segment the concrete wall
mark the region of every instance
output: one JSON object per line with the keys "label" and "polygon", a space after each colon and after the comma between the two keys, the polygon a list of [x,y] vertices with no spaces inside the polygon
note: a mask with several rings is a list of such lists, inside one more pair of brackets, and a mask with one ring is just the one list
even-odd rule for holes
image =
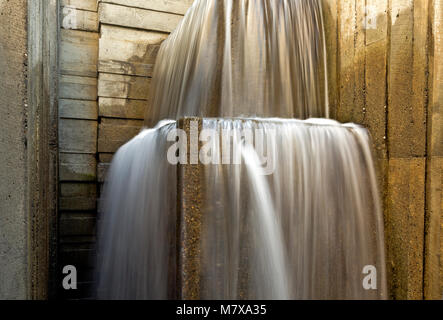
{"label": "concrete wall", "polygon": [[56,251],[54,237],[57,233],[55,224],[57,209],[56,186],[57,172],[56,168],[57,148],[56,135],[57,120],[56,122],[57,35],[56,28],[50,28],[57,25],[57,0],[0,0],[0,176],[0,298],[13,299],[44,299],[48,297],[48,291],[51,281],[49,275],[53,271],[51,265]]}
{"label": "concrete wall", "polygon": [[27,227],[26,190],[27,169],[26,164],[26,133],[27,111],[26,101],[27,93],[26,87],[27,57],[27,38],[26,23],[27,11],[26,0],[0,0],[0,155],[0,299],[23,299],[28,297],[28,265],[27,261],[28,253],[27,245],[28,237]]}
{"label": "concrete wall", "polygon": [[95,249],[97,212],[101,184],[104,180],[104,176],[115,151],[138,133],[143,123],[144,111],[149,99],[149,86],[157,52],[160,44],[176,26],[193,0],[176,0],[172,1],[154,0],[60,0],[60,59],[59,108],[59,242],[58,275],[66,264],[77,266],[79,290],[65,291],[61,286],[61,278],[58,279],[57,292],[58,297],[69,299],[88,298],[92,296],[94,284],[93,269],[96,253]]}
{"label": "concrete wall", "polygon": [[99,4],[100,37],[99,46],[98,73],[98,103],[99,115],[98,142],[98,180],[103,182],[105,172],[113,155],[119,147],[137,134],[142,126],[146,108],[149,106],[149,90],[152,79],[152,75],[156,57],[160,45],[176,27],[194,0],[177,0],[171,1],[149,0],[102,0]]}
{"label": "concrete wall", "polygon": [[442,92],[441,79],[441,38],[442,0],[324,0],[327,37],[330,99],[333,118],[343,122],[354,122],[364,125],[372,135],[378,168],[380,187],[383,193],[385,213],[385,231],[390,297],[398,299],[441,299],[443,291],[443,263],[441,230],[442,202],[441,129],[443,125],[441,117]]}
{"label": "concrete wall", "polygon": [[[89,298],[92,294],[91,288],[93,277],[92,269],[95,256],[94,250],[97,201],[97,177],[96,173],[97,163],[96,158],[98,118],[97,95],[97,69],[99,30],[97,8],[97,0],[60,0],[60,28],[59,111],[59,230],[58,247],[59,251],[57,271],[59,275],[56,288],[58,298]],[[77,268],[78,276],[78,290],[63,290],[61,283],[62,270],[64,265],[73,265]]]}

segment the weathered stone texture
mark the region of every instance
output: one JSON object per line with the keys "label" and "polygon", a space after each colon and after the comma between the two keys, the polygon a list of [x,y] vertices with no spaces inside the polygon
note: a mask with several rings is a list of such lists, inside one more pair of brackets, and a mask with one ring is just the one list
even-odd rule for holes
{"label": "weathered stone texture", "polygon": [[27,0],[0,0],[0,7],[0,129],[0,240],[0,299],[22,299],[28,297],[27,274],[27,234],[26,195],[26,110],[26,101],[27,41],[26,22]]}

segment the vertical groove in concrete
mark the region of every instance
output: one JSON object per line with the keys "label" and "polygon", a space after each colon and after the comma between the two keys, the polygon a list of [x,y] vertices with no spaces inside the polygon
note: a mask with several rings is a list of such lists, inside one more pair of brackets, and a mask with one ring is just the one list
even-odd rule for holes
{"label": "vertical groove in concrete", "polygon": [[52,278],[56,276],[55,261],[56,257],[57,233],[57,224],[58,134],[58,111],[57,97],[58,63],[58,0],[40,0],[38,1],[28,1],[28,96],[27,147],[27,194],[28,226],[29,238],[28,269],[30,285],[28,291],[29,297],[35,299],[47,299],[50,294],[49,286],[55,285]]}

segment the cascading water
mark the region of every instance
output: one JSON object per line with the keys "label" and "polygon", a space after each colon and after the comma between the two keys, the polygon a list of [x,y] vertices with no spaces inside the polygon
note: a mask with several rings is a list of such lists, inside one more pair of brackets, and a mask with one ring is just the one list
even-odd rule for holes
{"label": "cascading water", "polygon": [[[159,121],[192,116],[202,117],[200,161],[204,172],[200,197],[204,200],[199,239],[199,299],[375,299],[387,297],[382,214],[368,135],[365,129],[352,124],[344,125],[325,119],[296,120],[283,118],[327,117],[328,111],[324,37],[320,1],[296,0],[197,0],[176,30],[161,47],[154,75],[153,98],[146,117],[147,126],[160,121],[154,129],[146,129],[120,149],[115,156],[104,189],[99,241],[99,298],[122,299],[164,299],[177,297],[177,280],[180,271],[177,253],[181,244],[177,232],[177,165],[170,158],[187,161],[190,141],[186,139],[186,148],[174,153],[173,142],[184,142],[176,120]],[[374,266],[377,271],[377,290],[363,288],[364,266]]]}
{"label": "cascading water", "polygon": [[155,126],[158,121],[165,119],[177,119],[188,116],[211,117],[278,117],[304,119],[312,117],[328,117],[328,101],[326,73],[326,56],[321,1],[300,0],[197,0],[189,10],[182,22],[162,45],[157,58],[152,89],[152,100],[145,115],[145,122],[148,127]]}

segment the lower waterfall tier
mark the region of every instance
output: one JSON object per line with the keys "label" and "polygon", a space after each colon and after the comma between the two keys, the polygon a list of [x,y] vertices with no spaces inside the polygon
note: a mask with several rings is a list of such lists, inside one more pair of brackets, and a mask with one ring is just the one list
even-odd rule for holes
{"label": "lower waterfall tier", "polygon": [[383,219],[367,130],[355,125],[342,125],[332,120],[314,119],[309,120],[189,118],[178,121],[164,121],[155,128],[146,129],[119,150],[114,159],[105,185],[100,230],[99,297],[110,299],[367,299],[387,298],[384,253]]}

